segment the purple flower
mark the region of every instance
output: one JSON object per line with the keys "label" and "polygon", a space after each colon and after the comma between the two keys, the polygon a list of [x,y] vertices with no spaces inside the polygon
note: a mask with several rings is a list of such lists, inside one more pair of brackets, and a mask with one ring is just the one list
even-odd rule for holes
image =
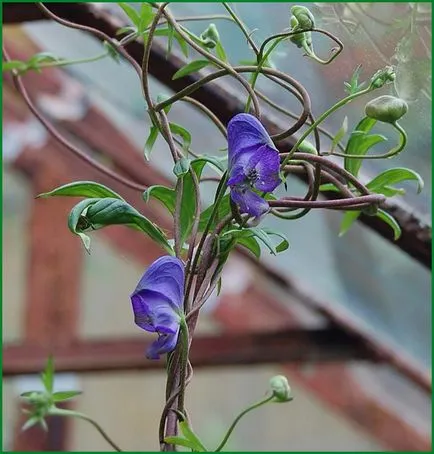
{"label": "purple flower", "polygon": [[141,328],[149,332],[154,332],[158,333],[158,339],[152,343],[146,354],[149,359],[159,359],[160,355],[170,352],[176,347],[180,326],[180,322],[183,311],[184,281],[184,265],[180,259],[170,256],[163,256],[156,260],[146,271],[131,296],[135,323]]}
{"label": "purple flower", "polygon": [[249,114],[241,113],[231,119],[228,125],[228,145],[229,161],[228,166],[229,178],[227,183],[231,190],[231,198],[238,206],[241,213],[247,213],[252,216],[258,217],[265,213],[269,208],[268,202],[258,195],[253,189],[263,192],[272,192],[281,182],[279,174],[280,161],[279,154],[266,130],[256,118]]}

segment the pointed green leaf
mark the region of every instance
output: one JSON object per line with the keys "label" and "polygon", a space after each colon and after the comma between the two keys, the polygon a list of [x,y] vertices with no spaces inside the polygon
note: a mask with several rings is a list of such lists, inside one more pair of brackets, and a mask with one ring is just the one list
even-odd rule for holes
{"label": "pointed green leaf", "polygon": [[139,28],[140,18],[138,13],[134,7],[133,8],[130,4],[123,2],[118,3],[118,4],[134,25],[138,28]]}
{"label": "pointed green leaf", "polygon": [[399,225],[392,215],[381,209],[378,209],[376,216],[388,224],[393,230],[394,236],[394,241],[398,240],[401,235],[402,231]]}
{"label": "pointed green leaf", "polygon": [[147,202],[149,201],[150,197],[152,197],[158,200],[163,203],[172,215],[174,214],[176,202],[176,194],[174,190],[170,188],[163,186],[156,185],[148,188],[143,194],[144,201]]}
{"label": "pointed green leaf", "polygon": [[[370,148],[379,143],[388,139],[380,134],[368,135],[368,133],[377,121],[366,116],[357,126],[355,130],[352,133],[346,147],[345,154],[363,157],[368,152]],[[363,161],[362,159],[358,159],[346,157],[344,159],[344,168],[357,177],[359,171]]]}
{"label": "pointed green leaf", "polygon": [[337,132],[332,141],[330,153],[332,153],[335,149],[338,143],[342,140],[346,133],[348,128],[348,119],[346,115],[341,126],[341,127]]}
{"label": "pointed green leaf", "polygon": [[367,184],[367,188],[373,192],[377,192],[383,188],[398,183],[402,181],[412,180],[417,182],[418,188],[418,194],[423,190],[424,184],[423,180],[420,175],[416,172],[410,169],[404,168],[393,168],[387,170],[383,172],[378,175]]}
{"label": "pointed green leaf", "polygon": [[228,61],[226,53],[221,43],[221,41],[217,41],[215,49],[216,55],[222,61],[227,63]]}
{"label": "pointed green leaf", "polygon": [[181,68],[172,76],[172,80],[174,80],[178,79],[195,72],[199,71],[207,66],[211,64],[209,60],[194,60]]}
{"label": "pointed green leaf", "polygon": [[241,237],[237,239],[237,244],[247,249],[254,254],[255,257],[259,259],[261,254],[261,249],[256,239],[252,236],[250,237]]}
{"label": "pointed green leaf", "polygon": [[35,425],[39,422],[40,418],[39,416],[32,416],[24,423],[21,429],[23,432],[27,430]]}
{"label": "pointed green leaf", "polygon": [[17,60],[13,60],[6,62],[2,62],[2,71],[10,71],[15,69],[19,71],[23,71],[27,69],[27,65],[26,62]]}
{"label": "pointed green leaf", "polygon": [[152,126],[150,128],[150,132],[145,144],[144,149],[144,156],[146,160],[149,160],[151,154],[159,133],[158,127]]}
{"label": "pointed green leaf", "polygon": [[182,446],[190,449],[195,452],[194,446],[196,445],[189,440],[185,438],[177,436],[168,436],[170,437],[165,437],[164,441],[169,444],[177,445],[178,446]]}
{"label": "pointed green leaf", "polygon": [[341,222],[339,236],[343,236],[350,228],[360,215],[362,211],[358,211],[354,210],[356,211],[349,211],[345,212]]}
{"label": "pointed green leaf", "polygon": [[[173,250],[161,229],[123,200],[111,198],[94,198],[83,200],[71,210],[68,221],[68,225],[71,231],[79,236],[84,240],[82,236],[84,231],[90,230],[96,230],[111,225],[122,225],[139,230],[148,235],[169,253],[174,254]],[[89,245],[84,242],[86,249],[89,249]]]}
{"label": "pointed green leaf", "polygon": [[114,198],[123,199],[120,195],[103,185],[95,182],[89,181],[80,181],[78,182],[70,183],[59,187],[49,192],[40,194],[35,198],[44,198],[56,196],[86,197],[97,198],[109,197]]}
{"label": "pointed green leaf", "polygon": [[41,376],[42,382],[47,392],[51,394],[53,392],[54,378],[54,364],[53,357],[50,355],[47,360],[44,371],[42,372]]}
{"label": "pointed green leaf", "polygon": [[192,448],[194,451],[203,452],[207,452],[207,450],[202,443],[198,436],[195,434],[186,421],[180,421],[179,424],[180,429],[185,438],[191,443]]}
{"label": "pointed green leaf", "polygon": [[80,391],[59,391],[61,392],[57,392],[53,393],[53,398],[54,402],[60,402],[69,400],[83,393]]}
{"label": "pointed green leaf", "polygon": [[175,123],[169,123],[169,126],[172,133],[177,135],[181,137],[183,141],[183,149],[187,154],[189,151],[189,147],[190,149],[192,139],[189,131],[180,125]]}
{"label": "pointed green leaf", "polygon": [[138,32],[141,33],[145,31],[146,29],[151,23],[153,19],[155,14],[154,15],[153,9],[150,3],[146,2],[142,2],[139,15],[138,25]]}

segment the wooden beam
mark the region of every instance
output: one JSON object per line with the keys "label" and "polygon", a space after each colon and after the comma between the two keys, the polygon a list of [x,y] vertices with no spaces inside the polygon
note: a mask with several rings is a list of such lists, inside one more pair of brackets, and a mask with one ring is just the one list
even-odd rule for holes
{"label": "wooden beam", "polygon": [[[292,328],[268,333],[251,333],[210,336],[199,336],[194,339],[191,352],[191,360],[193,367],[216,367],[236,365],[242,366],[288,362],[297,363],[309,361],[318,362],[339,362],[353,360],[366,360],[371,357],[360,340],[345,334],[340,329],[318,329],[312,330]],[[35,343],[20,345],[5,345],[3,352],[3,376],[38,373],[41,369],[49,353],[55,356],[56,372],[66,372],[89,373],[97,372],[158,369],[165,366],[163,361],[150,361],[145,358],[145,352],[151,341],[139,337],[131,339],[96,341],[79,341],[63,346],[53,346],[49,349]]]}

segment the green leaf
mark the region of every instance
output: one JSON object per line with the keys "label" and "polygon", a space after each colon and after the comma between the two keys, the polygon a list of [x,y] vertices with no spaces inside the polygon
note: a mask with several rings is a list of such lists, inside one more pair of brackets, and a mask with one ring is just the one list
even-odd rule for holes
{"label": "green leaf", "polygon": [[[165,93],[161,93],[157,95],[157,104],[158,104],[165,101],[171,97],[171,96]],[[173,104],[170,104],[163,108],[163,111],[167,114],[168,114]]]}
{"label": "green leaf", "polygon": [[237,239],[237,244],[247,249],[254,254],[256,258],[260,259],[261,249],[256,239],[252,236],[250,237],[241,237]]}
{"label": "green leaf", "polygon": [[175,123],[169,123],[169,126],[172,133],[177,135],[181,137],[183,141],[183,149],[187,154],[189,151],[189,147],[190,149],[192,139],[189,131],[180,125]]}
{"label": "green leaf", "polygon": [[53,393],[53,398],[54,402],[60,402],[69,400],[83,393],[80,391],[59,391],[61,392],[57,392]]}
{"label": "green leaf", "polygon": [[155,14],[154,15],[153,9],[150,3],[144,2],[142,2],[137,26],[138,28],[138,32],[141,33],[145,31],[146,29],[151,23],[153,19]]}
{"label": "green leaf", "polygon": [[268,228],[263,228],[265,229],[261,229],[268,235],[272,235],[277,236],[283,240],[275,247],[275,252],[278,253],[282,252],[288,249],[290,245],[285,235],[282,234],[278,232],[276,232]]}
{"label": "green leaf", "polygon": [[344,82],[345,90],[349,95],[355,94],[356,93],[362,89],[366,84],[366,82],[362,82],[360,85],[359,82],[358,82],[362,67],[360,63],[356,68],[349,82]]}
{"label": "green leaf", "polygon": [[342,219],[340,227],[339,235],[340,237],[344,235],[350,228],[355,221],[357,220],[361,213],[361,211],[355,211],[357,210],[353,211],[346,211]]}
{"label": "green leaf", "polygon": [[130,26],[126,26],[118,29],[115,34],[117,36],[124,34],[136,33],[137,31],[138,30],[134,27]]}
{"label": "green leaf", "polygon": [[88,197],[95,198],[101,198],[105,197],[116,198],[122,200],[124,199],[120,195],[103,185],[95,182],[89,181],[80,181],[78,182],[70,183],[59,187],[49,192],[40,194],[35,198],[44,198],[56,196]]}
{"label": "green leaf", "polygon": [[23,432],[27,430],[35,425],[40,421],[40,417],[35,415],[35,416],[30,417],[23,425],[21,429]]}
{"label": "green leaf", "polygon": [[196,158],[195,161],[204,161],[209,164],[215,167],[222,172],[226,171],[227,169],[227,161],[226,157],[224,158],[218,158],[220,157],[202,155]]}
{"label": "green leaf", "polygon": [[339,190],[334,184],[330,183],[328,183],[320,185],[319,190],[323,192],[331,191],[332,192],[339,192]]}
{"label": "green leaf", "polygon": [[121,2],[117,4],[120,6],[124,12],[135,26],[139,29],[140,19],[140,17],[138,13],[135,8],[128,4],[128,3]]}
{"label": "green leaf", "polygon": [[393,230],[394,236],[394,241],[398,240],[401,235],[402,232],[400,227],[396,220],[390,214],[385,211],[381,209],[378,209],[376,216],[388,224]]}
{"label": "green leaf", "polygon": [[410,169],[404,168],[394,168],[386,170],[378,175],[367,184],[367,188],[373,192],[378,192],[385,187],[388,187],[399,182],[408,180],[412,180],[417,182],[418,188],[417,192],[420,193],[424,186],[423,180],[420,175],[416,172]]}
{"label": "green leaf", "polygon": [[341,127],[337,132],[332,141],[330,153],[332,153],[335,149],[337,145],[342,139],[345,135],[347,131],[348,127],[348,119],[346,115],[341,126]]}
{"label": "green leaf", "polygon": [[185,421],[180,421],[179,424],[180,429],[185,438],[191,443],[192,448],[194,451],[203,452],[207,452],[207,450],[204,446],[201,441],[198,437],[189,426],[187,422]]}
{"label": "green leaf", "polygon": [[165,205],[169,212],[173,215],[175,211],[176,199],[176,194],[174,190],[164,186],[156,185],[148,188],[143,194],[144,201],[147,202],[149,201],[150,197],[152,197],[158,200]]}
{"label": "green leaf", "polygon": [[194,60],[181,68],[172,76],[172,80],[175,80],[180,78],[185,77],[185,76],[198,71],[202,69],[211,64],[209,60]]}
{"label": "green leaf", "polygon": [[144,148],[144,156],[146,160],[149,160],[150,158],[151,153],[157,139],[159,132],[158,128],[155,126],[151,126],[150,129],[149,135],[146,141]]}
{"label": "green leaf", "polygon": [[166,54],[166,58],[167,60],[172,51],[173,45],[173,41],[175,33],[175,31],[172,25],[170,24],[168,24],[168,28],[169,32],[168,37],[168,42]]}
{"label": "green leaf", "polygon": [[199,180],[206,162],[202,160],[193,160],[190,165],[190,171],[183,176],[183,187],[181,205],[180,220],[181,240],[181,244],[184,244],[191,232],[196,216],[195,209],[196,211],[196,195],[195,186],[193,181],[192,172],[195,172],[197,179]]}
{"label": "green leaf", "polygon": [[173,250],[161,229],[123,200],[112,198],[91,198],[82,201],[71,210],[68,221],[68,225],[71,231],[80,236],[87,250],[89,251],[89,239],[83,232],[90,229],[95,230],[111,225],[123,225],[141,231],[149,236],[169,253],[174,254]]}
{"label": "green leaf", "polygon": [[[213,230],[220,220],[227,216],[231,212],[230,201],[230,194],[226,194],[222,199],[217,210],[217,213],[211,225],[211,230]],[[203,232],[210,218],[214,208],[214,204],[205,209],[201,214],[199,225],[199,231]]]}
{"label": "green leaf", "polygon": [[[380,142],[387,140],[384,136],[376,134],[372,135],[367,134],[375,124],[377,120],[366,117],[361,120],[352,133],[349,139],[346,147],[345,154],[362,157],[367,153],[370,148]],[[359,171],[363,160],[362,159],[358,159],[346,157],[344,160],[344,168],[357,177]]]}
{"label": "green leaf", "polygon": [[52,53],[48,52],[41,52],[32,56],[27,62],[28,66],[32,68],[36,68],[39,65],[43,63],[53,62],[60,61],[61,59]]}
{"label": "green leaf", "polygon": [[[179,45],[181,50],[185,57],[188,57],[188,45],[184,39],[179,33],[175,31],[174,36],[177,41]],[[169,27],[165,28],[160,28],[156,30],[155,31],[154,35],[157,36],[167,36],[170,40],[170,37],[173,33],[173,29],[172,31]]]}
{"label": "green leaf", "polygon": [[223,47],[221,43],[221,41],[218,41],[215,48],[216,56],[221,60],[227,63],[228,61],[227,56]]}
{"label": "green leaf", "polygon": [[165,437],[164,441],[169,444],[171,444],[185,447],[191,449],[192,451],[196,451],[194,448],[195,445],[189,440],[185,438],[177,436],[168,436],[170,437]]}
{"label": "green leaf", "polygon": [[2,71],[10,71],[15,69],[19,71],[23,71],[27,69],[27,65],[26,62],[17,60],[10,60],[12,61],[2,63]]}
{"label": "green leaf", "polygon": [[178,177],[178,178],[184,175],[189,171],[191,162],[190,159],[186,158],[187,157],[183,157],[177,161],[173,169],[174,174]]}
{"label": "green leaf", "polygon": [[47,360],[44,371],[42,372],[41,377],[42,382],[47,392],[51,394],[53,392],[54,378],[54,364],[53,357],[50,355]]}

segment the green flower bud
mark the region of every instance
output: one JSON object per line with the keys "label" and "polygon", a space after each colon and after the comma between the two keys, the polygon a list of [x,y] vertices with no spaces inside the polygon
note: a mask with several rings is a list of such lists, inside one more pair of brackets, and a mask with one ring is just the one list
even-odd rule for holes
{"label": "green flower bud", "polygon": [[278,402],[287,402],[292,400],[293,398],[291,394],[291,389],[288,382],[286,376],[278,375],[271,378],[269,384],[270,382],[270,387],[272,391],[273,395]]}
{"label": "green flower bud", "polygon": [[390,83],[394,81],[396,77],[395,71],[393,67],[392,66],[388,66],[384,68],[377,71],[372,77],[370,83],[370,87],[373,88],[379,88],[383,87],[386,83]]}
{"label": "green flower bud", "polygon": [[207,28],[200,36],[200,37],[204,44],[207,48],[215,48],[215,47],[220,40],[220,37],[217,28],[215,24],[211,23]]}
{"label": "green flower bud", "polygon": [[310,30],[315,27],[315,21],[314,17],[308,8],[302,6],[296,5],[291,8],[291,13],[297,20],[299,29],[304,30]]}
{"label": "green flower bud", "polygon": [[299,144],[298,149],[301,152],[306,153],[317,154],[317,151],[315,147],[309,140],[305,139]]}
{"label": "green flower bud", "polygon": [[387,95],[383,95],[372,100],[367,103],[365,107],[365,112],[367,116],[376,120],[387,123],[394,123],[398,120],[407,112],[408,108],[407,103],[403,100],[399,98],[393,96]]}

